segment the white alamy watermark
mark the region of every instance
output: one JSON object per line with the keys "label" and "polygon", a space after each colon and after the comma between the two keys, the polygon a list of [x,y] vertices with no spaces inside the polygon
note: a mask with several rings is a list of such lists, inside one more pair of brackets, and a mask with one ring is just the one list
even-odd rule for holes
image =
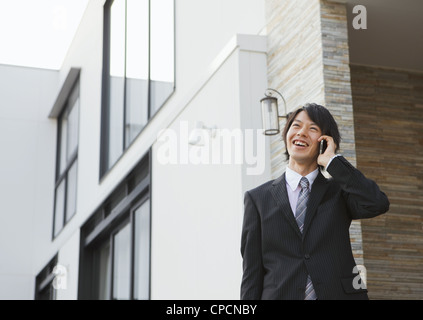
{"label": "white alamy watermark", "polygon": [[352,12],[355,14],[357,14],[353,19],[352,24],[353,28],[357,30],[360,29],[367,29],[367,10],[365,6],[363,5],[355,5],[353,8]]}
{"label": "white alamy watermark", "polygon": [[53,273],[55,276],[52,283],[54,289],[57,290],[62,290],[67,289],[67,269],[65,266],[58,264],[53,269]]}
{"label": "white alamy watermark", "polygon": [[160,131],[157,138],[159,144],[157,152],[157,159],[160,164],[167,165],[246,165],[246,175],[260,175],[264,173],[265,167],[265,137],[260,129],[220,129],[216,127],[206,129],[200,128],[189,130],[189,121],[181,121],[178,130],[168,128]]}
{"label": "white alamy watermark", "polygon": [[361,289],[367,289],[367,271],[364,265],[356,265],[353,269],[352,273],[354,274],[358,274],[353,278],[353,282],[352,284],[354,289],[358,290]]}

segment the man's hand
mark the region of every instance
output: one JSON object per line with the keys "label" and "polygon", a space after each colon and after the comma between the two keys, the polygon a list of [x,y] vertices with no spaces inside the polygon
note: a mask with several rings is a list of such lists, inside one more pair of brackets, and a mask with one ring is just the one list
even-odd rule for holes
{"label": "man's hand", "polygon": [[325,140],[327,145],[326,149],[323,154],[320,154],[317,159],[317,161],[318,165],[322,166],[325,168],[332,157],[335,156],[336,145],[332,137],[331,136],[323,135],[318,140],[319,144],[322,140]]}

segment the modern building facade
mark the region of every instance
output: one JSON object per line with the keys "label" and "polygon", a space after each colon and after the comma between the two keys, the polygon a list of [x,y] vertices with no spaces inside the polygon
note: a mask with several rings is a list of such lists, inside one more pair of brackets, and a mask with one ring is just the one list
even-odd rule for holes
{"label": "modern building facade", "polygon": [[[0,127],[4,153],[0,188],[4,197],[0,228],[2,265],[0,269],[0,299],[238,299],[242,270],[240,247],[244,192],[281,174],[286,166],[281,136],[267,137],[262,134],[260,100],[268,86],[282,92],[289,111],[310,101],[327,106],[335,116],[342,133],[341,153],[368,176],[378,182],[391,201],[391,210],[381,217],[365,221],[354,221],[350,230],[354,255],[358,263],[365,266],[370,297],[376,299],[423,298],[423,249],[422,144],[423,93],[422,29],[420,19],[412,13],[423,9],[419,1],[360,1],[278,0],[90,0],[62,68],[58,71],[0,66]],[[391,48],[395,42],[402,48]]]}

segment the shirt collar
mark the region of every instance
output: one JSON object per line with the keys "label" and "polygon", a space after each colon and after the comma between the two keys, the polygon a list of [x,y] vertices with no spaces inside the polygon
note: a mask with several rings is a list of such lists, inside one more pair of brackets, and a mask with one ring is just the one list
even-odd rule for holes
{"label": "shirt collar", "polygon": [[[297,188],[302,177],[300,174],[291,169],[287,167],[286,169],[286,173],[285,178],[287,183],[294,192]],[[312,172],[305,176],[309,180],[310,186],[309,184],[310,191],[312,185],[318,174],[318,168]]]}

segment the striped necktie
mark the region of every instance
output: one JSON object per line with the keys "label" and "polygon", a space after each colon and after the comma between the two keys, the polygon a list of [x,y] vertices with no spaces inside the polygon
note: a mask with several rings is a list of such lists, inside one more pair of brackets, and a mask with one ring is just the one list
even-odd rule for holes
{"label": "striped necktie", "polygon": [[[307,202],[310,194],[309,187],[309,183],[308,178],[302,177],[300,181],[301,190],[299,196],[297,204],[295,218],[301,233],[303,232],[305,216],[307,207]],[[314,300],[317,298],[310,276],[308,274],[307,279],[305,294],[305,300]]]}

